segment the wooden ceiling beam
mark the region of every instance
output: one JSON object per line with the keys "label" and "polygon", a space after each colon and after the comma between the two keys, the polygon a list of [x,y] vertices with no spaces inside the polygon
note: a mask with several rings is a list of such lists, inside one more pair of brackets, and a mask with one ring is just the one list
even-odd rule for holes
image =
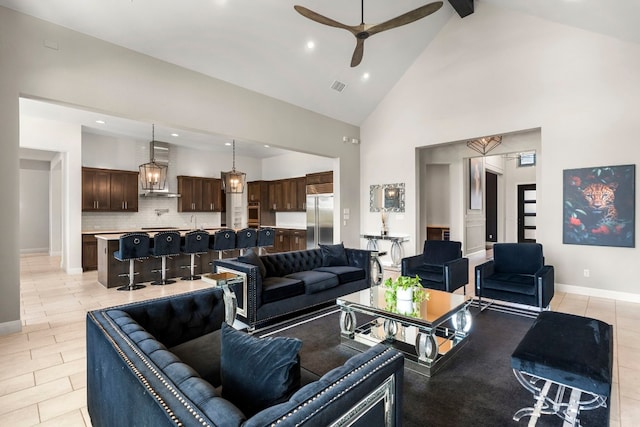
{"label": "wooden ceiling beam", "polygon": [[474,5],[473,0],[449,0],[449,2],[453,7],[462,19],[463,18],[471,14],[474,12]]}

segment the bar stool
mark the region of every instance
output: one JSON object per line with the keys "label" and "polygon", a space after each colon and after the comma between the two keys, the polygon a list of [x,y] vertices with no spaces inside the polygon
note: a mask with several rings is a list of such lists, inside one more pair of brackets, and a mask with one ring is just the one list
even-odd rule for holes
{"label": "bar stool", "polygon": [[257,232],[257,245],[259,249],[259,254],[263,254],[266,253],[266,247],[273,247],[275,243],[275,229],[268,227],[260,227]]}
{"label": "bar stool", "polygon": [[256,247],[257,243],[257,230],[253,228],[245,228],[240,230],[236,234],[236,248],[240,250],[242,256],[246,249]]}
{"label": "bar stool", "polygon": [[148,233],[125,233],[119,239],[119,250],[114,252],[113,255],[118,261],[129,261],[129,273],[124,273],[119,276],[129,276],[129,284],[116,289],[119,291],[131,291],[143,288],[146,286],[139,284],[134,284],[134,276],[139,273],[134,272],[134,261],[144,259],[149,257],[149,249],[150,239]]}
{"label": "bar stool", "polygon": [[201,230],[194,230],[186,233],[184,237],[185,241],[184,245],[181,248],[181,252],[185,254],[190,254],[191,261],[189,266],[182,266],[182,268],[190,267],[190,275],[182,277],[182,280],[198,280],[202,277],[195,275],[195,256],[206,253],[208,252],[209,240],[209,233]]}
{"label": "bar stool", "polygon": [[168,280],[166,277],[167,266],[166,268],[166,258],[173,256],[179,256],[181,247],[180,233],[176,231],[168,231],[164,232],[160,232],[156,233],[153,239],[154,244],[149,253],[156,258],[160,257],[162,261],[162,265],[160,270],[153,270],[153,272],[161,272],[161,279],[158,281],[151,282],[152,285],[163,285],[175,283],[175,280]]}
{"label": "bar stool", "polygon": [[211,235],[209,243],[209,248],[214,251],[218,252],[218,259],[222,259],[223,252],[226,250],[230,250],[235,249],[236,245],[236,233],[234,230],[225,228],[217,231]]}

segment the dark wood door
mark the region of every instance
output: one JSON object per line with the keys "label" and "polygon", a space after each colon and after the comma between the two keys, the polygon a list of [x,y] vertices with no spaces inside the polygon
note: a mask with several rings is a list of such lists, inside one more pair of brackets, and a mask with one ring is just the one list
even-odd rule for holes
{"label": "dark wood door", "polygon": [[527,184],[523,185],[518,185],[518,242],[536,242],[536,223],[537,201],[536,184]]}
{"label": "dark wood door", "polygon": [[202,211],[203,205],[203,178],[183,176],[178,176],[178,190],[181,196],[178,200],[178,212],[197,212]]}
{"label": "dark wood door", "polygon": [[488,171],[485,173],[486,191],[486,224],[485,228],[486,232],[486,242],[497,242],[498,234],[498,178],[497,174]]}

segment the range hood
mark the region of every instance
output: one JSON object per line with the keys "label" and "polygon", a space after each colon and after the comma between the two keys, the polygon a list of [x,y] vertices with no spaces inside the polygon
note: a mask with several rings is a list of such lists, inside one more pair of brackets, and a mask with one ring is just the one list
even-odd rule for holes
{"label": "range hood", "polygon": [[[167,166],[169,165],[169,160],[170,144],[165,142],[153,140],[150,143],[150,157],[156,164]],[[159,190],[144,191],[140,195],[140,197],[170,198],[174,198],[181,197],[181,195],[176,193],[171,192],[168,184],[165,189]]]}

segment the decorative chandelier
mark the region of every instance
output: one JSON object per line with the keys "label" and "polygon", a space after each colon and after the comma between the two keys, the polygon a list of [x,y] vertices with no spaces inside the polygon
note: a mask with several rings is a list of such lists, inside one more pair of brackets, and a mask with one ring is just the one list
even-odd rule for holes
{"label": "decorative chandelier", "polygon": [[243,193],[246,181],[246,174],[242,172],[236,171],[235,166],[235,140],[233,140],[233,163],[232,170],[228,172],[221,172],[222,186],[223,190],[227,193]]}
{"label": "decorative chandelier", "polygon": [[139,172],[142,188],[143,190],[152,191],[159,191],[165,189],[168,166],[156,163],[155,158],[155,146],[154,126],[152,123],[152,139],[150,143],[150,162],[139,166]]}
{"label": "decorative chandelier", "polygon": [[501,144],[502,136],[493,136],[487,137],[467,141],[467,146],[472,149],[478,152],[484,156],[491,151]]}

